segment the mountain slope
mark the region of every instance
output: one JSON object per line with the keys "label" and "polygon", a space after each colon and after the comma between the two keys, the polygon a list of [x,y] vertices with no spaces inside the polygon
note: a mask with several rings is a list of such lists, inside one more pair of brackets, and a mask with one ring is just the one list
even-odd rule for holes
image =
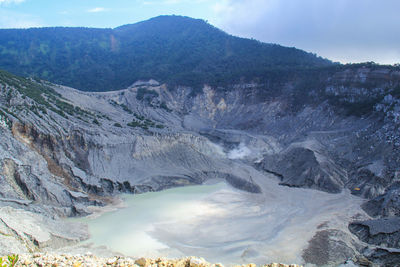
{"label": "mountain slope", "polygon": [[33,76],[87,91],[106,91],[125,88],[138,80],[151,78],[174,85],[200,86],[206,83],[214,85],[233,84],[243,78],[248,80],[280,77],[284,73],[300,69],[332,65],[329,61],[298,49],[263,43],[253,40],[231,36],[201,20],[177,16],[161,16],[149,20],[112,29],[66,28],[4,29],[0,31],[0,68],[20,75]]}

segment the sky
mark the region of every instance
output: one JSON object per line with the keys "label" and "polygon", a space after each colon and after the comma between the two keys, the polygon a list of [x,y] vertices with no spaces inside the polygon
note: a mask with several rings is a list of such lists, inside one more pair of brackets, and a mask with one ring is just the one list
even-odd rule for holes
{"label": "sky", "polygon": [[63,26],[75,26],[113,28],[121,25],[134,23],[160,15],[181,15],[203,19],[232,35],[256,39],[264,42],[299,48],[337,62],[346,63],[353,63],[371,61],[383,64],[393,64],[400,63],[400,0],[0,0],[0,28],[17,28]]}

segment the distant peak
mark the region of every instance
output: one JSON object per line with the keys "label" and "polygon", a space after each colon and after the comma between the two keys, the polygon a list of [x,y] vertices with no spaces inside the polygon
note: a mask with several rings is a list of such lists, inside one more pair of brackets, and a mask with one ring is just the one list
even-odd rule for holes
{"label": "distant peak", "polygon": [[169,24],[190,23],[194,23],[207,25],[211,26],[205,20],[201,19],[197,19],[186,16],[176,15],[161,15],[149,19],[144,21],[141,21],[136,23],[123,25],[115,28],[115,30],[125,29],[133,27],[140,25],[151,24],[156,24],[160,23],[162,24],[166,23]]}
{"label": "distant peak", "polygon": [[159,15],[161,16],[157,16],[144,21],[142,22],[164,22],[168,21],[173,22],[196,22],[207,23],[206,21],[202,19],[198,19],[186,16],[178,15]]}

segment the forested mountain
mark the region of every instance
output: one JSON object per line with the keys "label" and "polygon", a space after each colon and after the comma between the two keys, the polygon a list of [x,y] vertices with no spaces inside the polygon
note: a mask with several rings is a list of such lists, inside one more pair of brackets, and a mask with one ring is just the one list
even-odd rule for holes
{"label": "forested mountain", "polygon": [[178,16],[161,16],[149,20],[112,29],[74,28],[57,27],[53,28],[9,29],[0,29],[0,68],[23,76],[33,76],[88,91],[105,91],[125,88],[138,80],[152,78],[170,84],[197,86],[207,83],[213,85],[233,84],[240,80],[260,80],[283,76],[284,73],[324,66],[333,65],[330,61],[295,48],[290,48],[232,36],[201,20]]}

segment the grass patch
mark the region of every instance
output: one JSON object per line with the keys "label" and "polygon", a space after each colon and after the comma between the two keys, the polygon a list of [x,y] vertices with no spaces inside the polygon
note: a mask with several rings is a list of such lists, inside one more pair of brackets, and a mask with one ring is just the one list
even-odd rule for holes
{"label": "grass patch", "polygon": [[6,259],[5,259],[2,257],[0,257],[0,267],[14,267],[17,263],[19,259],[19,255],[15,254],[11,255],[8,255]]}
{"label": "grass patch", "polygon": [[160,104],[160,108],[161,108],[167,111],[168,112],[172,112],[172,110],[168,108],[165,102],[164,101]]}
{"label": "grass patch", "polygon": [[113,106],[120,107],[126,112],[130,114],[134,113],[124,104],[120,104],[113,100],[110,100],[109,103],[113,105]]}

